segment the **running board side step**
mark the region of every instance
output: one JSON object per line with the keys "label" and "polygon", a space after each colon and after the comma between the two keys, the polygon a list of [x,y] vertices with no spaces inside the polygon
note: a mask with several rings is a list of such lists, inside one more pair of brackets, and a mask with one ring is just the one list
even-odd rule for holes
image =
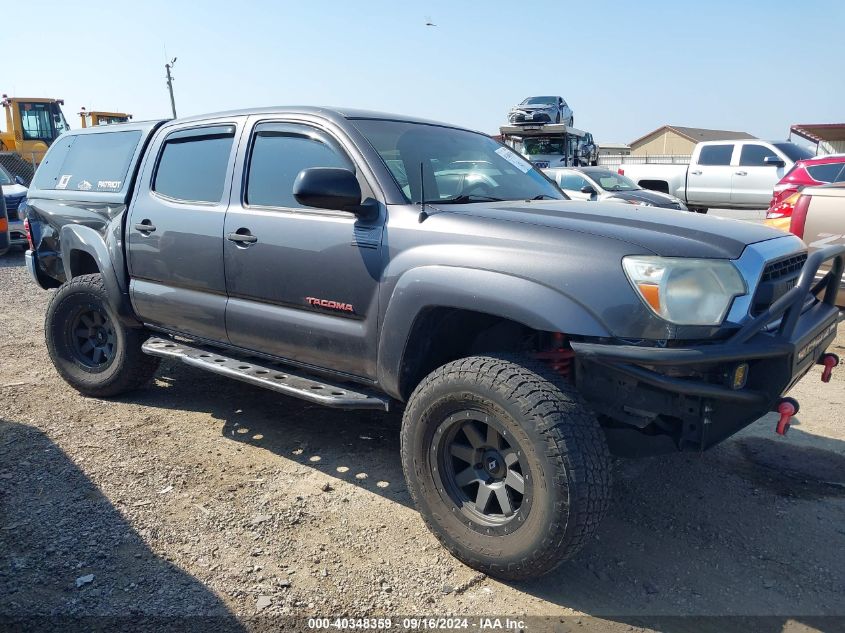
{"label": "running board side step", "polygon": [[144,353],[154,356],[177,359],[188,365],[275,391],[290,396],[329,407],[349,409],[374,409],[388,411],[389,400],[361,390],[352,389],[348,386],[327,382],[315,377],[309,377],[301,373],[292,373],[288,367],[282,368],[269,362],[256,359],[246,360],[224,355],[212,348],[187,344],[163,338],[151,337],[141,346]]}

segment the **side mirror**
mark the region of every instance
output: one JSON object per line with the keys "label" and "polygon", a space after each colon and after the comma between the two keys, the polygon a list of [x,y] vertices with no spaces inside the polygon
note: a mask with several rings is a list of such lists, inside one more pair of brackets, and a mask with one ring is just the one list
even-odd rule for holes
{"label": "side mirror", "polygon": [[302,205],[319,208],[354,212],[358,212],[361,204],[362,192],[358,181],[353,172],[343,168],[315,167],[302,170],[298,175],[293,184],[293,194],[296,200]]}
{"label": "side mirror", "polygon": [[595,189],[595,188],[590,185],[584,185],[580,190],[580,192],[585,194],[594,195],[597,193]]}
{"label": "side mirror", "polygon": [[19,175],[15,175],[14,178],[14,182],[19,185],[25,186],[25,182],[23,178]]}
{"label": "side mirror", "polygon": [[769,166],[784,167],[785,165],[785,161],[778,157],[773,155],[770,155],[765,157],[763,161],[765,165]]}

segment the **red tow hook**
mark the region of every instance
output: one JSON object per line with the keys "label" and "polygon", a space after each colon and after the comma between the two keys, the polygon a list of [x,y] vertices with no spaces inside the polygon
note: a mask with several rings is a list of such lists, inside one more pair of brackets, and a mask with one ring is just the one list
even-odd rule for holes
{"label": "red tow hook", "polygon": [[824,367],[824,369],[821,378],[822,382],[827,383],[830,381],[832,375],[832,371],[834,367],[838,366],[839,362],[839,358],[836,354],[830,353],[826,353],[821,357],[820,362]]}
{"label": "red tow hook", "polygon": [[777,412],[779,413],[780,417],[776,427],[776,433],[782,436],[786,434],[790,427],[791,418],[798,413],[800,406],[798,402],[792,398],[782,398],[778,403]]}

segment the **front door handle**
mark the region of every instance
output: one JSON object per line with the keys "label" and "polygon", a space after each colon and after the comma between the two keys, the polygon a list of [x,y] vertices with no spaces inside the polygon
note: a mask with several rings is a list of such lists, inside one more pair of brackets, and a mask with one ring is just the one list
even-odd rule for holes
{"label": "front door handle", "polygon": [[742,176],[746,176],[748,172],[744,171],[737,171],[736,170],[735,175]]}
{"label": "front door handle", "polygon": [[246,246],[257,242],[258,238],[250,233],[249,229],[241,228],[235,232],[227,235],[227,239],[241,246]]}
{"label": "front door handle", "polygon": [[145,219],[140,223],[134,224],[134,228],[140,232],[147,235],[152,232],[156,231],[156,227],[153,225],[149,219]]}
{"label": "front door handle", "polygon": [[699,170],[696,170],[689,172],[693,175],[701,175],[702,173],[703,172]]}

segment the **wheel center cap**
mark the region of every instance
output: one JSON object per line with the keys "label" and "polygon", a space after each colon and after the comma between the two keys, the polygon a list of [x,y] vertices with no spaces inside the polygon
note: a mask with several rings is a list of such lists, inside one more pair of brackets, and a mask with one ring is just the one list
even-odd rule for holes
{"label": "wheel center cap", "polygon": [[485,453],[482,459],[482,465],[484,469],[490,477],[500,478],[504,476],[506,469],[504,461],[498,451],[492,450]]}

